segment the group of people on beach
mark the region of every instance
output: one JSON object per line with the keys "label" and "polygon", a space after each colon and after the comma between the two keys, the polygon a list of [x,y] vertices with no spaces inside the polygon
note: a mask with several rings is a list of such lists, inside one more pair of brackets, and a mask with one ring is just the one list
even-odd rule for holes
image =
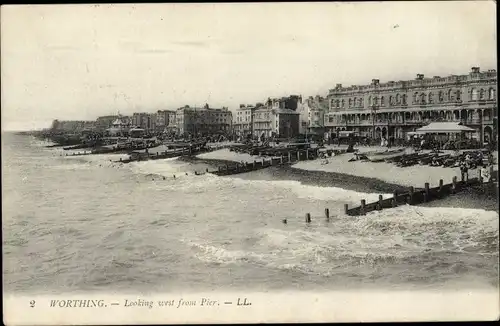
{"label": "group of people on beach", "polygon": [[491,153],[488,154],[488,159],[487,163],[484,163],[483,154],[479,151],[479,157],[474,160],[470,154],[465,155],[464,159],[461,160],[459,164],[461,175],[463,181],[468,181],[469,177],[469,170],[478,168],[478,165],[480,165],[479,175],[480,181],[487,183],[491,181],[493,173],[493,157]]}

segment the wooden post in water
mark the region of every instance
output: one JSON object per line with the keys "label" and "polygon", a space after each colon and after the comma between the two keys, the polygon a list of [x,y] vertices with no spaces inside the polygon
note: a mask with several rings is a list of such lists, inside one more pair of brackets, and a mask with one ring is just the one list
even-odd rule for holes
{"label": "wooden post in water", "polygon": [[365,211],[366,201],[367,200],[363,199],[361,201],[361,207],[360,211],[361,215],[365,215]]}
{"label": "wooden post in water", "polygon": [[452,190],[454,193],[457,189],[457,178],[455,175],[452,179]]}
{"label": "wooden post in water", "polygon": [[480,183],[483,183],[482,172],[480,168],[478,168],[479,173],[478,178]]}
{"label": "wooden post in water", "polygon": [[443,183],[444,185],[443,180],[444,179],[440,179],[439,182],[439,191],[441,194],[443,187]]}
{"label": "wooden post in water", "polygon": [[291,160],[291,152],[288,152],[288,161],[290,164]]}
{"label": "wooden post in water", "polygon": [[383,195],[379,195],[379,210],[382,210],[382,207]]}
{"label": "wooden post in water", "polygon": [[424,196],[424,201],[426,202],[430,199],[429,194],[429,183],[425,183],[424,187],[425,191]]}
{"label": "wooden post in water", "polygon": [[329,214],[329,209],[327,208],[325,208],[325,217],[328,221],[330,217]]}
{"label": "wooden post in water", "polygon": [[306,149],[306,160],[309,160],[309,149]]}
{"label": "wooden post in water", "polygon": [[282,166],[283,162],[283,156],[280,156],[280,163]]}
{"label": "wooden post in water", "polygon": [[298,149],[297,154],[297,160],[300,161],[300,152]]}
{"label": "wooden post in water", "polygon": [[409,190],[409,200],[408,204],[411,205],[412,205],[413,201],[414,192],[414,188],[412,185]]}
{"label": "wooden post in water", "polygon": [[348,209],[348,204],[344,204],[344,212],[347,216],[348,215],[348,211],[349,207]]}
{"label": "wooden post in water", "polygon": [[306,213],[306,215],[305,219],[306,223],[311,223],[311,218],[310,213]]}
{"label": "wooden post in water", "polygon": [[256,165],[256,161],[254,159],[253,163],[253,167],[254,169]]}
{"label": "wooden post in water", "polygon": [[262,158],[262,167],[266,166],[265,165],[265,158]]}

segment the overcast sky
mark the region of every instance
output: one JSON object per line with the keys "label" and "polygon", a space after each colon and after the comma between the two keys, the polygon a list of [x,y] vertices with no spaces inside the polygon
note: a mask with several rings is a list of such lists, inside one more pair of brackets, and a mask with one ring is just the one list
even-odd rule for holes
{"label": "overcast sky", "polygon": [[496,68],[496,7],[493,1],[356,3],[198,4],[1,6],[1,63],[2,129],[22,129],[48,126],[52,119],[94,119],[99,115],[140,112],[153,112],[159,109],[174,109],[186,104],[193,106],[208,103],[213,107],[226,106],[234,110],[240,103],[251,104],[265,99],[293,94],[324,96],[337,82],[345,85],[369,83],[373,77],[384,81],[414,78],[418,72],[429,76],[468,73],[471,66],[480,66],[483,70]]}

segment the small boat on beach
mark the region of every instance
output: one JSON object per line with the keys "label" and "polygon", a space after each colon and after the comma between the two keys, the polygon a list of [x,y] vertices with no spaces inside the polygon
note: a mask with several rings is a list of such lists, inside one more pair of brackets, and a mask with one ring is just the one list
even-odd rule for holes
{"label": "small boat on beach", "polygon": [[390,150],[373,152],[363,153],[369,161],[374,162],[381,162],[387,160],[385,159],[393,158],[404,155],[406,149],[404,148],[400,148],[402,149]]}

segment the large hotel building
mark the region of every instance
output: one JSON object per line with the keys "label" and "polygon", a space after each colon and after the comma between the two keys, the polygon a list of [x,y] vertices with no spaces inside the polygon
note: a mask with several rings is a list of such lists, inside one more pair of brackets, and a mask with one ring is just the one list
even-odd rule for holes
{"label": "large hotel building", "polygon": [[197,107],[192,107],[186,106],[176,110],[176,125],[180,135],[205,136],[210,135],[215,133],[228,135],[231,133],[232,121],[232,113],[227,107],[219,108],[210,108],[207,104],[201,108]]}
{"label": "large hotel building", "polygon": [[325,116],[325,128],[332,133],[338,136],[343,131],[350,131],[359,135],[378,139],[392,137],[396,139],[405,139],[407,133],[434,121],[449,122],[459,122],[476,130],[474,137],[483,143],[497,138],[497,73],[495,69],[481,72],[479,67],[473,67],[470,73],[463,75],[454,75],[446,77],[435,76],[431,78],[424,78],[423,74],[418,74],[416,79],[405,81],[391,81],[381,84],[378,79],[373,79],[370,85],[355,85],[348,87],[343,87],[340,83],[328,93],[329,112]]}

